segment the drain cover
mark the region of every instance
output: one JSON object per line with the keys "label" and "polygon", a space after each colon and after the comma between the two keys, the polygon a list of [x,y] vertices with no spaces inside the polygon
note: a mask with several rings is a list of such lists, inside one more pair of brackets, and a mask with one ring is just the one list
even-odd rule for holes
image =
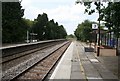
{"label": "drain cover", "polygon": [[94,49],[90,47],[84,47],[85,52],[94,52]]}

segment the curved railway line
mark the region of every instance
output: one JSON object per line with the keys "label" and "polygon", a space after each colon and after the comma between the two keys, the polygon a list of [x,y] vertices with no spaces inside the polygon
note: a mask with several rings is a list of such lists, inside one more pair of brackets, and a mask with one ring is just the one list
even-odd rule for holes
{"label": "curved railway line", "polygon": [[[53,43],[52,45],[52,43],[43,47],[31,50],[28,52],[27,50],[27,52],[17,56],[17,55],[10,56],[8,57],[13,57],[12,59],[4,60],[2,63],[4,68],[2,76],[2,80],[4,81],[8,80],[6,81],[10,81],[27,80],[44,80],[45,78],[57,62],[65,51],[70,44],[70,42],[68,41],[63,41],[65,42]],[[4,58],[6,58],[5,56]]]}

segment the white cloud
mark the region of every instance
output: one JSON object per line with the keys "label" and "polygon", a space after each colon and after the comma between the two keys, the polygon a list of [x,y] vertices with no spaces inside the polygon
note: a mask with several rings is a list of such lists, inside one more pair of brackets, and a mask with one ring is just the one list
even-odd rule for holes
{"label": "white cloud", "polygon": [[[43,10],[43,11],[47,12],[51,19],[52,18],[53,18],[59,21],[75,21],[79,19],[79,17],[80,13],[78,8],[77,7],[76,8],[74,4],[74,6],[69,6],[65,5],[67,6],[60,6],[54,9],[48,10],[47,9]],[[78,10],[78,11],[77,12],[77,10]]]}
{"label": "white cloud", "polygon": [[[35,0],[37,1],[31,0],[23,0],[22,5],[24,9],[25,7],[25,13],[24,17],[34,20],[32,19],[37,18],[38,14],[42,14],[44,12],[48,14],[49,19],[53,19],[61,25],[65,25],[64,26],[66,29],[68,33],[69,34],[73,33],[73,32],[76,28],[79,22],[80,23],[84,21],[84,20],[89,18],[91,20],[96,20],[96,13],[93,18],[93,16],[88,16],[84,14],[84,10],[85,8],[84,6],[79,4],[75,5],[74,2],[76,1],[70,0]],[[55,4],[50,4],[50,3],[59,3],[57,5]],[[46,3],[45,5],[41,4],[43,3]],[[52,6],[50,9],[49,6],[50,6],[52,5]],[[49,3],[49,4],[46,4],[48,3]],[[63,4],[64,3],[66,4]],[[36,6],[37,5],[39,6]]]}

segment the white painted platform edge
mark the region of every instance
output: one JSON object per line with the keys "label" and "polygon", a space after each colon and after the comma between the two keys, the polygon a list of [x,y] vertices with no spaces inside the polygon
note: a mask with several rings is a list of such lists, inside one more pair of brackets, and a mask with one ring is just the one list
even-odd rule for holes
{"label": "white painted platform edge", "polygon": [[[71,58],[69,59],[72,59],[73,45],[75,45],[73,43],[73,41],[65,52],[64,54],[60,60],[53,73],[50,78],[50,81],[54,79],[56,79],[57,72],[58,73],[60,72],[58,71],[64,59],[66,59],[66,57],[64,57],[68,54],[71,55]],[[69,77],[69,78],[65,77],[67,78],[61,78],[64,79],[70,79],[70,78],[71,73],[69,74],[66,75]],[[70,70],[70,73],[71,71],[71,66],[70,64],[70,68],[67,69]],[[69,51],[72,51],[72,52],[69,53]],[[60,75],[63,76],[65,75]],[[61,79],[60,77],[59,79]],[[72,60],[70,60],[70,61],[71,61]],[[58,78],[57,77],[57,79],[58,79]]]}

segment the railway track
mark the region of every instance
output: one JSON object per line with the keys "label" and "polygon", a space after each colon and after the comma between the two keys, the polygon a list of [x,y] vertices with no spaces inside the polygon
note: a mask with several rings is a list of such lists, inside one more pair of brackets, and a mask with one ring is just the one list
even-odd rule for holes
{"label": "railway track", "polygon": [[[32,49],[18,53],[17,53],[3,57],[2,58],[2,63],[5,63],[12,60],[22,57],[26,55],[31,54],[40,50],[54,46],[54,45],[62,43],[63,42],[56,42],[54,43],[54,42],[49,44],[45,44],[40,47]],[[13,49],[13,51],[14,51],[14,50]]]}
{"label": "railway track", "polygon": [[[56,63],[61,56],[67,48],[69,46],[70,42],[66,42],[57,48],[55,47],[54,49],[53,47],[54,51],[48,52],[50,53],[43,56],[45,57],[37,56],[34,58],[35,62],[33,63],[32,64],[33,60],[32,62],[33,59],[28,61],[31,62],[30,64],[28,63],[25,64],[30,66],[29,67],[21,69],[17,69],[23,66],[22,65],[16,68],[12,68],[15,69],[13,72],[9,71],[4,73],[4,74],[2,78],[2,80],[12,81],[16,81],[24,79],[24,80],[31,79],[29,80],[33,79],[40,80],[44,80],[44,79],[52,68]],[[45,54],[44,51],[43,54]],[[42,58],[39,58],[40,57]],[[16,72],[17,71],[19,72]]]}
{"label": "railway track", "polygon": [[[44,49],[45,50],[46,48],[46,50],[58,44],[63,43],[61,42],[57,42],[59,43],[54,43],[46,44],[46,45],[39,48],[34,49],[24,52],[12,55],[7,57],[3,57],[2,60],[2,67],[3,69],[2,70],[3,72],[9,69],[14,66],[15,66],[20,63],[21,63],[30,58],[33,57],[34,54],[34,56],[38,54],[38,52]],[[10,67],[5,67],[8,66]]]}

